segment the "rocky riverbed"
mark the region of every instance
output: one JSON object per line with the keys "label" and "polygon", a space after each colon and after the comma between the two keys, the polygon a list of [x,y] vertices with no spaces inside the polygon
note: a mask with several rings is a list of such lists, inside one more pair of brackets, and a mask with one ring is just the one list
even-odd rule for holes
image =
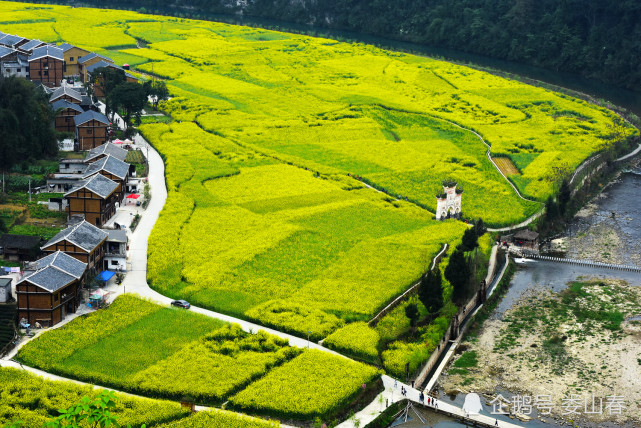
{"label": "rocky riverbed", "polygon": [[[503,410],[514,410],[513,395],[531,397],[534,405],[538,396],[549,396],[554,403],[549,415],[543,415],[534,408],[530,415],[550,423],[581,423],[586,426],[604,422],[637,425],[641,418],[641,320],[630,319],[641,313],[641,288],[629,286],[624,280],[592,280],[574,282],[570,287],[558,293],[548,289],[530,291],[522,295],[519,301],[501,317],[488,320],[478,336],[463,343],[460,349],[462,363],[455,360],[441,382],[444,391],[449,394],[477,392],[487,397],[486,408],[492,409],[490,402],[501,390],[506,400]],[[620,412],[615,409],[617,400],[623,401]],[[579,406],[572,412],[569,403],[574,403]]]}

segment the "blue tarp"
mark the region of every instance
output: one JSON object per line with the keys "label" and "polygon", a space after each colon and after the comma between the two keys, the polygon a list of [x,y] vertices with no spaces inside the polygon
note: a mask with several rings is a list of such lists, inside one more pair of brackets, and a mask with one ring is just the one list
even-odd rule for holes
{"label": "blue tarp", "polygon": [[102,271],[97,277],[97,279],[106,282],[110,280],[115,274],[115,272],[109,271]]}

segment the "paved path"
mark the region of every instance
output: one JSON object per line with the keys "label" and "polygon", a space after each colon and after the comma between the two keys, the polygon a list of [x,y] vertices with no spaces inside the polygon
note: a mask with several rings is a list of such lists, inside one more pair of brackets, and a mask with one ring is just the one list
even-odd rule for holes
{"label": "paved path", "polygon": [[617,162],[623,161],[634,156],[640,152],[641,152],[641,143],[635,150],[630,153],[619,158],[614,161]]}

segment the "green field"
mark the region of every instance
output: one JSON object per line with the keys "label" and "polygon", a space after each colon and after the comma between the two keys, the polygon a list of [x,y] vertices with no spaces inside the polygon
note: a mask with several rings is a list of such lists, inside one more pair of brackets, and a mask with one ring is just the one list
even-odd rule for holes
{"label": "green field", "polygon": [[[169,198],[149,240],[148,279],[154,289],[168,296],[188,299],[193,303],[316,340],[333,334],[339,349],[348,346],[356,328],[341,330],[346,324],[366,321],[420,277],[443,244],[457,244],[466,226],[462,222],[433,220],[437,194],[443,179],[455,179],[464,190],[462,211],[466,218],[482,217],[489,226],[515,224],[542,208],[541,202],[554,192],[566,174],[592,154],[613,145],[613,112],[567,96],[442,61],[382,50],[369,46],[209,22],[137,14],[132,12],[49,6],[37,7],[20,3],[0,2],[3,23],[0,30],[49,41],[63,41],[110,55],[119,63],[128,62],[139,72],[164,77],[173,97],[159,106],[174,122],[144,124],[139,128],[165,159]],[[397,343],[381,354],[394,374],[409,360],[414,368],[426,355],[441,330],[440,323],[421,333],[428,345]],[[482,135],[494,153],[510,157],[521,173],[515,181],[522,193],[538,201],[521,200],[486,157],[487,148],[472,131]],[[368,343],[355,344],[352,353],[372,359],[375,336],[371,331]],[[450,316],[451,304],[437,316],[439,321]],[[380,331],[378,336],[393,337],[389,331]],[[384,193],[365,187],[365,181]],[[449,283],[443,293],[449,300]]]}
{"label": "green field", "polygon": [[[254,334],[244,333],[239,326],[180,309],[163,307],[130,295],[124,295],[116,299],[108,308],[74,320],[64,327],[45,333],[22,348],[16,358],[26,365],[43,369],[60,375],[151,397],[179,400],[188,395],[200,403],[219,405],[241,391],[244,398],[260,394],[253,383],[274,371],[296,381],[298,388],[292,388],[290,400],[311,403],[303,409],[292,410],[290,402],[273,402],[270,408],[294,418],[305,420],[332,414],[350,403],[351,398],[360,391],[362,383],[372,381],[380,373],[374,368],[329,354],[290,347],[287,340],[260,331]],[[317,367],[332,367],[333,375],[304,379],[296,369],[298,360]],[[245,403],[242,407],[247,412],[265,413],[264,403],[258,402],[254,405]],[[335,391],[329,398],[323,391]]]}

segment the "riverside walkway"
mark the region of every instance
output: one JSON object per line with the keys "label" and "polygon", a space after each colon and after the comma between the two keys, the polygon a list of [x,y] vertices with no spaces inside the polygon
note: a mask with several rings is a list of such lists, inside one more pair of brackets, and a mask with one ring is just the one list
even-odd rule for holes
{"label": "riverside walkway", "polygon": [[587,260],[583,260],[544,256],[531,253],[523,252],[522,257],[526,259],[533,259],[557,262],[562,263],[572,264],[592,267],[596,267],[620,270],[630,271],[637,272],[641,272],[641,267],[630,265],[625,265],[611,264]]}

